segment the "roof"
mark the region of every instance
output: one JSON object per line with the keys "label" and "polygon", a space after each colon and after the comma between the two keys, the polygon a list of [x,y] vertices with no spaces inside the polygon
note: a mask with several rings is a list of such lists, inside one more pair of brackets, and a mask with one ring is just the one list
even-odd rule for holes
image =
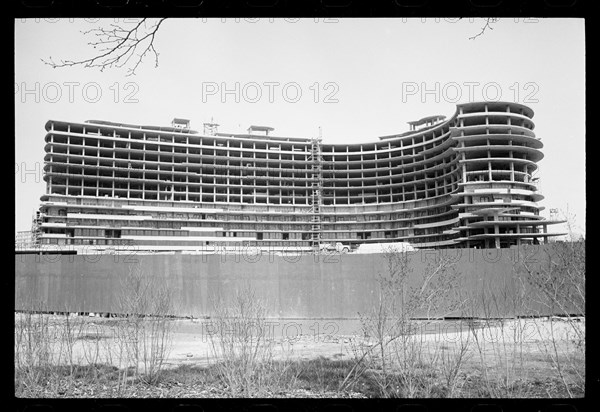
{"label": "roof", "polygon": [[255,125],[251,125],[249,128],[249,130],[263,131],[272,131],[275,129],[272,127]]}
{"label": "roof", "polygon": [[423,118],[416,121],[412,121],[406,122],[410,125],[418,126],[434,120],[442,120],[446,118],[446,116],[442,115],[431,115],[433,116],[428,116]]}

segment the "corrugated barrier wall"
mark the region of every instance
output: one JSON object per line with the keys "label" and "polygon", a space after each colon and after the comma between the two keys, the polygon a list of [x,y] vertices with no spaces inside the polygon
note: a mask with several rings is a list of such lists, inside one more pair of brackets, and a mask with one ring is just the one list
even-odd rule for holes
{"label": "corrugated barrier wall", "polygon": [[[362,313],[369,311],[378,301],[380,294],[379,276],[388,274],[388,261],[384,254],[346,254],[301,256],[265,254],[261,256],[242,255],[191,255],[183,254],[161,255],[39,255],[24,254],[15,256],[15,290],[16,310],[30,310],[33,302],[41,304],[46,311],[119,313],[117,296],[122,288],[122,279],[138,266],[144,275],[152,279],[165,282],[171,289],[177,309],[175,315],[200,317],[210,315],[211,299],[225,299],[237,289],[250,285],[267,304],[269,317],[307,319],[355,319]],[[420,313],[419,316],[482,316],[494,309],[499,316],[521,315],[547,310],[541,307],[532,307],[531,289],[523,276],[517,275],[514,269],[524,262],[533,267],[541,267],[547,264],[553,244],[505,249],[455,249],[409,252],[409,270],[408,284],[420,287],[425,273],[430,273],[440,256],[445,256],[453,262],[456,278],[444,297],[449,302],[468,299],[470,310],[450,313]],[[523,302],[528,303],[528,308],[524,309]]]}

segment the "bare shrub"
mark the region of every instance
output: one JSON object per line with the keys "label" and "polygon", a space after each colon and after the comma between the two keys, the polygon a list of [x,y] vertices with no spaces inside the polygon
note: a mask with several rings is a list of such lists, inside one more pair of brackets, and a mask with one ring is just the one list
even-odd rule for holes
{"label": "bare shrub", "polygon": [[[433,319],[432,314],[448,314],[459,310],[463,302],[458,299],[449,299],[456,292],[458,280],[453,261],[447,256],[436,254],[434,259],[428,263],[423,274],[413,286],[409,285],[412,271],[408,254],[389,248],[385,254],[387,273],[379,274],[380,298],[377,305],[368,313],[359,315],[364,336],[368,339],[368,344],[354,349],[355,363],[341,385],[344,388],[357,381],[362,374],[369,373],[378,386],[381,397],[411,397],[431,395],[435,389],[430,375],[439,358],[429,356],[421,332]],[[455,362],[460,365],[462,357]],[[450,362],[448,357],[446,364]]]}
{"label": "bare shrub", "polygon": [[478,360],[478,368],[481,375],[480,386],[477,393],[471,395],[475,396],[496,397],[528,397],[527,386],[520,384],[527,380],[530,371],[526,366],[526,361],[533,352],[529,341],[532,330],[531,320],[517,316],[527,312],[527,300],[531,298],[528,290],[519,279],[515,278],[513,282],[496,283],[492,285],[483,285],[478,295],[471,296],[469,307],[465,311],[466,316],[477,320],[468,323],[469,331]]}
{"label": "bare shrub", "polygon": [[463,339],[461,335],[457,345],[452,345],[445,351],[440,354],[440,364],[439,368],[443,377],[446,388],[445,396],[449,398],[455,397],[457,393],[457,388],[459,381],[459,376],[464,367],[466,362],[470,359],[471,355],[469,351],[470,347],[470,335],[467,335],[466,339]]}
{"label": "bare shrub", "polygon": [[54,372],[52,366],[56,363],[55,347],[55,340],[48,316],[44,316],[41,312],[28,311],[20,314],[15,314],[15,339],[14,343],[15,365],[15,395],[21,397],[41,396],[44,387],[54,382],[53,376]]}
{"label": "bare shrub", "polygon": [[116,337],[119,342],[119,353],[123,354],[125,348],[127,362],[124,367],[134,366],[135,376],[149,383],[154,383],[158,381],[164,362],[171,350],[173,325],[171,317],[174,312],[172,294],[169,288],[163,283],[142,273],[141,262],[130,268],[128,275],[121,279],[121,292],[118,298],[119,311],[126,317],[123,321],[118,323],[119,327],[116,333]]}
{"label": "bare shrub", "polygon": [[281,355],[278,360],[274,354],[277,346],[269,328],[269,324],[266,319],[266,307],[264,302],[257,297],[253,289],[247,285],[236,291],[232,298],[226,299],[215,296],[212,302],[212,315],[208,334],[212,356],[216,358],[215,368],[220,379],[232,395],[249,397],[254,395],[280,391],[292,387],[299,373],[289,358],[289,351],[281,342],[279,347]]}
{"label": "bare shrub", "polygon": [[[65,363],[68,368],[68,372],[67,374],[68,378],[72,378],[76,372],[79,366],[79,362],[75,357],[74,349],[77,341],[84,331],[85,322],[81,318],[72,316],[71,313],[68,309],[64,311],[65,315],[61,330],[60,340],[61,346],[60,353],[63,354]],[[70,379],[70,384],[72,384],[72,379]]]}
{"label": "bare shrub", "polygon": [[157,383],[170,349],[173,324],[170,316],[174,313],[171,293],[165,284],[143,275],[140,265],[130,268],[128,275],[121,279],[121,292],[117,300],[125,319],[116,320],[111,328],[88,321],[84,317],[72,316],[68,307],[63,310],[64,315],[55,316],[48,313],[43,303],[30,297],[23,306],[31,310],[15,314],[15,339],[14,343],[15,365],[15,395],[20,396],[55,396],[61,393],[68,393],[79,379],[85,379],[86,384],[97,389],[103,388],[109,378],[106,371],[117,372],[117,396],[126,388],[132,368],[135,377],[148,383]]}
{"label": "bare shrub", "polygon": [[586,239],[579,239],[553,243],[551,248],[542,249],[542,259],[532,262],[523,261],[515,271],[524,277],[532,289],[532,303],[540,314],[550,315],[544,323],[538,319],[535,325],[539,335],[549,335],[550,339],[540,339],[539,344],[540,350],[544,353],[555,369],[569,396],[574,396],[573,389],[583,393],[585,386],[585,276],[586,262],[585,255]]}

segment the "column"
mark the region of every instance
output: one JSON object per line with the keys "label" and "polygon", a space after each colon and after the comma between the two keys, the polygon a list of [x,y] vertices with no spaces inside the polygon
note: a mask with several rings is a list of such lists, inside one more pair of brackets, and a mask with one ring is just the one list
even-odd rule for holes
{"label": "column", "polygon": [[[495,236],[495,246],[496,248],[500,248],[500,240],[499,236]],[[499,228],[497,224],[495,224],[494,227],[494,234],[497,235],[499,234]],[[496,216],[494,216],[495,221],[496,220]]]}

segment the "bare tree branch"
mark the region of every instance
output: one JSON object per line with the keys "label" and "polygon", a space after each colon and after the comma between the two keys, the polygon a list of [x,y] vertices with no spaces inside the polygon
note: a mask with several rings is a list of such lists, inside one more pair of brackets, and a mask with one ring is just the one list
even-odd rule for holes
{"label": "bare tree branch", "polygon": [[486,29],[493,30],[492,24],[499,22],[499,18],[485,18],[485,24],[481,29],[481,31],[477,34],[471,37],[468,39],[473,40],[482,35],[483,35],[486,30]]}
{"label": "bare tree branch", "polygon": [[101,27],[81,32],[85,35],[90,35],[96,38],[87,44],[98,50],[99,54],[91,58],[79,60],[62,60],[57,64],[50,56],[48,60],[41,59],[44,63],[54,68],[61,67],[82,66],[88,68],[95,67],[103,71],[107,68],[121,68],[127,65],[133,66],[127,68],[127,76],[136,75],[135,71],[149,53],[154,55],[155,67],[158,67],[158,58],[159,54],[154,47],[155,36],[165,18],[161,18],[151,24],[147,18],[142,18],[132,29],[127,29],[118,25],[112,24],[107,28]]}
{"label": "bare tree branch", "polygon": [[[91,58],[78,60],[62,60],[55,62],[51,56],[47,60],[40,59],[46,64],[54,68],[61,67],[82,66],[88,68],[94,67],[103,71],[107,68],[121,68],[129,65],[126,76],[135,75],[137,69],[147,55],[154,55],[155,67],[158,67],[158,59],[159,55],[154,46],[155,37],[162,23],[167,18],[158,18],[154,23],[150,23],[148,18],[142,18],[133,28],[129,29],[116,24],[111,24],[107,27],[101,27],[81,32],[87,36],[93,36],[94,40],[87,43],[94,49],[97,49],[97,54]],[[480,32],[468,39],[473,40],[484,34],[486,30],[493,30],[492,24],[499,22],[499,18],[485,18],[485,23]]]}

